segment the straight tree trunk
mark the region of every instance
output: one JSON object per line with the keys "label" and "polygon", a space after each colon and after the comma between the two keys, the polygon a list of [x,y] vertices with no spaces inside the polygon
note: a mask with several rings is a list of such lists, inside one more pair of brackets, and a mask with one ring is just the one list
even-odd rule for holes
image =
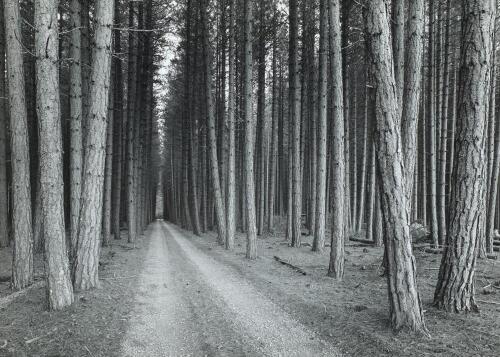
{"label": "straight tree trunk", "polygon": [[8,87],[10,114],[12,195],[12,227],[14,247],[13,252],[12,275],[11,285],[14,290],[20,290],[33,283],[33,238],[31,225],[32,221],[30,179],[29,154],[27,116],[22,48],[21,41],[21,21],[19,3],[14,1],[4,2],[4,11],[6,31]]}
{"label": "straight tree trunk", "polygon": [[113,159],[114,150],[113,141],[114,121],[115,123],[113,104],[113,82],[110,77],[110,85],[108,106],[107,125],[106,147],[105,156],[104,183],[104,194],[102,234],[102,246],[109,246],[112,224],[111,220],[112,202]]}
{"label": "straight tree trunk", "polygon": [[408,206],[408,215],[412,211],[410,206],[414,184],[414,174],[417,160],[418,150],[418,122],[422,88],[423,43],[424,23],[424,0],[414,0],[409,2],[408,31],[406,54],[405,77],[403,93],[402,124],[402,132],[403,148],[405,164],[405,174],[406,194]]}
{"label": "straight tree trunk", "polygon": [[330,24],[330,31],[329,35],[330,43],[331,59],[330,63],[332,76],[333,124],[332,140],[333,142],[332,163],[333,167],[332,184],[332,198],[334,206],[332,207],[331,246],[330,260],[329,264],[328,275],[339,280],[343,279],[344,271],[344,244],[346,231],[345,226],[346,213],[344,203],[345,195],[346,175],[345,156],[344,117],[343,98],[341,40],[340,13],[340,4],[339,0],[330,0],[328,7],[328,12]]}
{"label": "straight tree trunk", "polygon": [[[273,233],[274,231],[274,223],[276,194],[278,162],[278,126],[279,118],[278,107],[279,103],[278,80],[278,42],[276,33],[273,40],[273,49],[272,70],[273,74],[272,91],[272,118],[271,141],[270,155],[269,196],[267,226],[268,232]],[[275,24],[278,10],[274,9],[275,13]]]}
{"label": "straight tree trunk", "polygon": [[[135,162],[134,158],[135,146],[134,140],[135,132],[135,95],[136,91],[137,59],[137,48],[138,42],[137,35],[134,31],[130,31],[128,39],[128,57],[127,114],[127,153],[126,157],[127,161],[127,211],[128,233],[128,242],[131,243],[135,242],[136,236],[136,193],[134,189],[136,180],[135,175]],[[136,18],[137,8],[137,4],[133,2],[129,2],[129,28],[134,29],[137,25]]]}
{"label": "straight tree trunk", "polygon": [[[114,133],[113,152],[113,191],[112,202],[113,206],[112,213],[112,228],[115,239],[121,239],[121,234],[120,229],[122,204],[121,206],[122,194],[123,171],[122,169],[125,156],[123,150],[123,138],[127,135],[123,135],[126,126],[123,122],[124,118],[123,113],[123,81],[122,62],[119,58],[114,58],[113,87]],[[115,31],[113,43],[114,53],[121,53],[121,35],[119,31]],[[120,4],[119,0],[115,0],[115,22],[119,27],[121,24]]]}
{"label": "straight tree trunk", "polygon": [[291,208],[291,246],[296,247],[301,247],[301,229],[302,199],[301,195],[302,191],[301,168],[301,156],[300,152],[301,144],[300,140],[301,132],[300,99],[301,90],[300,81],[300,70],[298,50],[298,0],[289,0],[290,42],[289,46],[290,56],[289,61],[290,91],[290,117],[292,128],[292,147],[291,153],[292,155],[292,178],[291,197],[292,201]]}
{"label": "straight tree trunk", "polygon": [[[403,97],[403,89],[405,81],[405,0],[392,0],[392,45],[394,60],[394,71],[397,90],[398,108],[402,109]],[[414,1],[410,0],[410,5]],[[413,69],[417,71],[417,68]]]}
{"label": "straight tree trunk", "polygon": [[76,256],[80,202],[81,196],[82,166],[83,157],[82,136],[82,68],[81,64],[82,60],[81,35],[81,5],[80,0],[72,0],[70,10],[71,30],[71,35],[70,56],[72,60],[70,67],[70,133],[70,218],[71,245],[70,248],[70,261],[73,262]]}
{"label": "straight tree trunk", "polygon": [[[326,170],[327,132],[327,124],[328,62],[329,47],[328,36],[334,33],[331,29],[329,33],[329,0],[320,0],[320,32],[319,55],[318,100],[317,156],[317,173],[316,171],[317,181],[316,198],[315,202],[316,218],[312,251],[322,251],[325,245],[326,217],[327,212],[326,195],[326,184],[327,174]],[[332,60],[342,61],[332,55]],[[333,114],[338,116],[338,110]],[[339,6],[338,2],[333,5]],[[334,54],[332,49],[329,50]],[[338,78],[336,83],[338,86]]]}
{"label": "straight tree trunk", "polygon": [[[58,0],[47,1],[35,0],[35,46],[37,58],[36,66],[37,88],[37,108],[39,131],[39,156],[41,205],[43,225],[43,236],[45,243],[45,272],[47,283],[47,290],[49,309],[54,310],[59,310],[73,303],[73,289],[71,283],[66,245],[63,196],[62,141],[60,109],[58,62],[59,45],[57,19]],[[27,163],[27,151],[25,158]],[[30,221],[25,227],[29,227]]]}
{"label": "straight tree trunk", "polygon": [[[7,170],[7,114],[6,101],[2,99],[0,102],[0,248],[4,248],[9,245],[8,226],[8,193]],[[6,42],[5,29],[4,5],[2,1],[0,4],[0,98],[6,98],[7,96],[6,68],[5,55],[6,48],[5,46]]]}
{"label": "straight tree trunk", "polygon": [[393,65],[393,57],[390,48],[389,18],[385,4],[385,0],[374,0],[366,3],[365,16],[372,67],[371,71],[376,89],[376,122],[377,127],[376,140],[377,156],[381,181],[380,186],[382,197],[382,209],[384,221],[385,250],[387,259],[387,277],[390,313],[392,327],[396,330],[406,329],[427,334],[423,316],[423,312],[416,282],[416,265],[412,251],[409,227],[409,218],[406,213],[408,207],[405,190],[404,165],[403,153],[399,150],[401,146],[401,130],[398,124],[399,115],[397,94]]}
{"label": "straight tree trunk", "polygon": [[215,211],[218,233],[218,240],[219,244],[224,245],[226,240],[225,236],[226,232],[226,221],[225,210],[220,183],[218,158],[217,157],[217,140],[215,126],[215,118],[212,89],[212,73],[211,69],[209,39],[207,19],[208,13],[208,3],[204,3],[202,11],[203,45],[203,54],[205,70],[205,92],[207,108],[210,159],[212,184],[215,202]]}
{"label": "straight tree trunk", "polygon": [[252,60],[253,55],[252,46],[252,23],[253,19],[252,12],[252,0],[244,0],[244,83],[243,87],[244,107],[245,132],[244,145],[244,166],[246,209],[247,236],[246,259],[256,259],[257,255],[257,243],[256,220],[254,170],[254,138],[255,126],[252,114],[252,104],[253,100],[252,89]]}
{"label": "straight tree trunk", "polygon": [[457,132],[456,139],[456,158],[453,169],[451,199],[448,233],[448,240],[442,260],[434,300],[435,305],[441,309],[452,312],[477,311],[478,309],[474,295],[475,291],[474,276],[479,240],[484,232],[483,224],[486,207],[484,200],[486,165],[485,148],[487,105],[490,90],[489,85],[492,66],[493,36],[496,8],[496,2],[492,0],[464,0],[462,4],[462,33],[461,66],[459,83]]}
{"label": "straight tree trunk", "polygon": [[74,270],[74,286],[76,290],[87,290],[98,286],[99,246],[102,225],[103,193],[106,146],[106,134],[111,66],[111,41],[114,5],[113,0],[96,0],[96,6],[95,19],[96,23],[94,44],[95,48],[92,65],[89,119],[89,130],[85,144],[85,153],[83,169],[82,195],[81,201],[77,255]]}
{"label": "straight tree trunk", "polygon": [[429,168],[428,181],[430,200],[430,220],[433,245],[437,247],[440,243],[438,233],[437,208],[437,197],[436,184],[437,180],[436,173],[436,101],[436,75],[434,38],[435,40],[434,27],[434,0],[430,0],[429,5],[429,35],[428,68],[427,107],[428,135],[429,154],[427,160]]}
{"label": "straight tree trunk", "polygon": [[229,61],[228,106],[228,138],[229,142],[228,149],[228,159],[226,209],[226,235],[225,248],[229,250],[233,249],[234,245],[234,238],[236,230],[236,222],[235,218],[236,204],[236,193],[235,166],[236,151],[235,132],[236,92],[236,42],[235,29],[236,11],[236,0],[230,0],[230,14],[229,37]]}

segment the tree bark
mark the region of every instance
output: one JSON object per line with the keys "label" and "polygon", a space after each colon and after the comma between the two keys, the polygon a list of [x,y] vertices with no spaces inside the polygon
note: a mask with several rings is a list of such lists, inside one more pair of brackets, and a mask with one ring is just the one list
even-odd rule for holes
{"label": "tree bark", "polygon": [[255,124],[252,115],[252,104],[253,100],[252,89],[252,59],[253,55],[252,44],[252,0],[244,0],[244,83],[243,87],[245,127],[244,150],[244,166],[245,188],[246,204],[247,236],[246,259],[256,259],[257,255],[257,243],[256,220],[254,170],[254,148]]}
{"label": "tree bark", "polygon": [[294,247],[301,247],[301,241],[302,199],[301,195],[302,191],[301,166],[301,140],[300,142],[301,130],[300,101],[301,88],[300,83],[300,70],[298,50],[298,0],[289,0],[289,21],[290,25],[289,36],[289,49],[290,53],[289,64],[290,96],[290,119],[292,127],[291,134],[292,148],[291,152],[292,156],[292,170],[291,174],[292,178],[291,195],[292,202],[291,207],[291,245]]}
{"label": "tree bark", "polygon": [[474,295],[475,290],[474,273],[479,240],[484,231],[483,224],[486,206],[483,197],[487,185],[484,179],[486,172],[485,135],[487,111],[487,101],[489,97],[489,85],[492,66],[491,55],[493,48],[492,37],[496,12],[496,2],[492,0],[464,0],[462,4],[462,44],[461,55],[461,64],[458,101],[458,116],[456,140],[456,157],[453,173],[448,233],[448,240],[442,260],[434,300],[435,305],[441,309],[454,312],[473,311],[478,310]]}
{"label": "tree bark", "polygon": [[233,249],[234,245],[234,239],[236,228],[235,213],[236,209],[235,166],[236,147],[235,142],[235,122],[236,100],[236,46],[235,37],[236,0],[230,0],[230,13],[229,36],[229,61],[228,106],[228,141],[229,139],[228,152],[227,183],[226,210],[226,235],[225,248],[229,250]]}
{"label": "tree bark", "polygon": [[31,226],[32,222],[30,178],[28,132],[23,61],[21,44],[19,40],[21,36],[21,20],[18,2],[4,2],[4,10],[6,30],[8,86],[10,113],[11,155],[12,195],[12,228],[14,247],[13,252],[12,275],[11,285],[13,289],[20,290],[32,284],[33,280],[33,239]]}
{"label": "tree bark", "polygon": [[[7,115],[6,100],[1,99],[0,102],[0,248],[4,248],[9,245],[8,224],[8,193],[7,170]],[[6,48],[5,46],[6,42],[5,29],[4,5],[2,1],[0,4],[0,98],[7,98],[6,68],[5,55]]]}
{"label": "tree bark", "polygon": [[95,45],[92,67],[89,118],[89,130],[85,144],[85,153],[83,171],[82,193],[80,213],[77,257],[74,267],[74,286],[76,290],[87,290],[98,286],[99,246],[101,231],[103,203],[103,192],[106,145],[106,134],[109,94],[111,63],[111,41],[114,5],[112,0],[97,0],[95,18],[96,22],[95,37],[94,41]]}
{"label": "tree bark", "polygon": [[43,223],[43,236],[45,243],[46,275],[49,306],[50,310],[59,310],[73,303],[73,289],[71,284],[66,244],[63,199],[62,145],[61,121],[60,114],[58,61],[59,45],[57,19],[58,0],[47,1],[35,0],[35,44],[37,59],[36,67],[37,87],[37,111],[39,123],[39,150],[41,206]]}
{"label": "tree bark", "polygon": [[332,208],[331,245],[331,249],[328,275],[337,279],[342,280],[344,273],[344,244],[346,231],[345,226],[346,213],[344,204],[346,179],[344,122],[342,71],[340,12],[340,4],[339,0],[330,0],[328,7],[328,12],[330,24],[330,44],[331,58],[330,62],[332,75],[333,125],[332,139],[333,143],[332,163],[333,167],[332,184],[332,191],[331,193],[334,206]]}
{"label": "tree bark", "polygon": [[205,71],[205,92],[208,115],[208,126],[210,158],[212,185],[215,202],[215,211],[217,223],[218,235],[218,240],[219,244],[224,245],[226,240],[225,236],[226,232],[226,221],[225,210],[220,183],[218,159],[217,156],[217,140],[215,128],[215,117],[213,101],[212,86],[212,73],[211,69],[209,39],[207,18],[208,14],[208,5],[206,2],[202,10],[203,42],[203,47]]}
{"label": "tree bark", "polygon": [[399,115],[397,94],[393,65],[393,57],[390,48],[389,19],[384,0],[374,0],[366,3],[365,16],[372,67],[371,71],[376,89],[376,110],[377,124],[376,143],[378,164],[381,182],[380,187],[382,194],[382,210],[384,221],[385,243],[385,250],[387,258],[387,277],[391,323],[394,330],[407,329],[418,332],[427,333],[424,321],[421,303],[417,288],[416,275],[416,266],[412,251],[405,189],[403,153],[399,150],[401,146],[401,130],[398,124]]}
{"label": "tree bark", "polygon": [[71,35],[70,56],[72,60],[70,67],[70,137],[70,230],[71,234],[70,259],[72,263],[76,257],[76,253],[78,236],[78,227],[81,191],[83,153],[82,140],[82,68],[81,64],[82,60],[81,35],[81,7],[80,0],[72,0],[70,11],[71,29],[72,27]]}
{"label": "tree bark", "polygon": [[[320,0],[320,34],[318,92],[318,114],[317,137],[317,166],[316,179],[317,181],[316,198],[315,202],[316,218],[312,251],[322,251],[325,243],[325,232],[327,208],[326,197],[326,181],[327,175],[326,171],[327,131],[327,114],[328,70],[328,53],[334,54],[333,48],[329,48],[328,38],[329,34],[329,0]],[[336,56],[332,56],[332,60],[342,61],[337,59]],[[330,35],[335,33],[330,30]],[[339,6],[337,2],[334,6]],[[338,115],[338,110],[334,114]],[[331,23],[330,28],[333,28]]]}

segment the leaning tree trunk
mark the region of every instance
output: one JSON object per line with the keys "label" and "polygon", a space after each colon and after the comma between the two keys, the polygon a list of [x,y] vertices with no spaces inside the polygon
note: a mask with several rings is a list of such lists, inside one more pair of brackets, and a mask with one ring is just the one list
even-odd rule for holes
{"label": "leaning tree trunk", "polygon": [[247,239],[246,256],[249,259],[256,259],[257,255],[256,211],[255,206],[254,160],[254,121],[252,115],[252,103],[253,99],[252,90],[252,0],[244,0],[244,10],[245,14],[244,21],[244,83],[243,87],[245,127],[244,150],[244,174],[246,201]]}
{"label": "leaning tree trunk", "polygon": [[[9,246],[8,227],[8,194],[7,171],[7,155],[6,157],[7,141],[6,133],[7,131],[7,118],[6,101],[2,99],[0,101],[0,249]],[[5,44],[4,7],[3,2],[0,5],[0,98],[4,98],[8,95],[6,93],[5,58]]]}
{"label": "leaning tree trunk", "polygon": [[346,230],[345,225],[346,214],[344,201],[346,180],[344,121],[342,70],[341,37],[340,16],[340,4],[339,0],[330,0],[328,9],[330,24],[330,37],[331,65],[333,97],[333,128],[332,139],[333,143],[332,158],[333,171],[332,180],[332,189],[331,193],[334,206],[332,207],[331,246],[330,262],[329,264],[328,275],[341,280],[344,274],[344,243]]}
{"label": "leaning tree trunk", "polygon": [[73,303],[73,289],[71,283],[66,246],[63,193],[62,140],[60,108],[58,62],[59,44],[57,18],[58,1],[44,1],[36,0],[35,5],[35,26],[36,30],[35,45],[37,59],[36,66],[37,88],[37,110],[39,129],[39,154],[41,205],[43,225],[43,236],[45,243],[45,248],[47,291],[50,309],[59,310]]}
{"label": "leaning tree trunk", "polygon": [[366,29],[369,39],[369,51],[371,56],[372,72],[376,89],[376,120],[377,130],[375,138],[379,168],[380,186],[382,197],[382,209],[384,222],[385,242],[385,250],[387,258],[387,277],[391,322],[395,330],[407,329],[420,332],[427,333],[424,321],[421,303],[417,288],[415,259],[412,250],[405,187],[403,154],[400,149],[401,145],[401,130],[398,124],[399,114],[393,65],[393,59],[390,45],[389,20],[385,0],[374,0],[366,3],[365,13]]}
{"label": "leaning tree trunk", "polygon": [[486,189],[486,183],[484,179],[486,172],[485,135],[490,78],[492,66],[491,55],[493,48],[492,37],[496,11],[496,0],[463,0],[462,44],[461,55],[461,66],[459,84],[457,129],[456,138],[456,154],[452,177],[452,186],[448,233],[448,240],[442,260],[434,300],[436,307],[453,312],[478,311],[474,295],[475,291],[474,276],[479,239],[484,233],[484,218],[486,207],[484,200],[484,193]]}
{"label": "leaning tree trunk", "polygon": [[95,19],[96,23],[95,36],[95,48],[92,65],[89,119],[89,130],[85,144],[85,154],[83,170],[83,180],[77,252],[77,256],[74,267],[74,285],[76,290],[87,290],[98,285],[99,247],[102,219],[104,175],[106,143],[106,135],[111,65],[111,39],[114,7],[113,0],[97,0]]}
{"label": "leaning tree trunk", "polygon": [[5,7],[4,11],[5,18],[7,45],[7,55],[10,115],[11,149],[12,191],[13,196],[12,207],[12,228],[14,245],[11,286],[16,290],[24,288],[33,282],[33,252],[31,198],[27,117],[24,75],[21,39],[21,19],[19,9],[19,3],[15,1],[4,2]]}
{"label": "leaning tree trunk", "polygon": [[[327,175],[326,171],[327,143],[327,109],[328,75],[328,14],[328,0],[321,0],[320,5],[320,37],[319,60],[318,95],[318,105],[317,146],[317,172],[315,172],[317,183],[315,202],[316,207],[315,220],[316,218],[312,251],[322,251],[325,241],[326,209],[327,205],[326,200],[326,181]],[[332,61],[334,60],[342,60],[332,56]]]}
{"label": "leaning tree trunk", "polygon": [[70,229],[71,235],[70,242],[70,260],[74,261],[76,254],[78,234],[78,227],[81,192],[82,170],[83,151],[82,144],[82,68],[81,63],[82,59],[81,38],[81,7],[80,0],[72,0],[70,14],[71,28],[71,33],[70,56],[72,60],[70,67],[70,90],[69,94],[70,100],[70,218]]}

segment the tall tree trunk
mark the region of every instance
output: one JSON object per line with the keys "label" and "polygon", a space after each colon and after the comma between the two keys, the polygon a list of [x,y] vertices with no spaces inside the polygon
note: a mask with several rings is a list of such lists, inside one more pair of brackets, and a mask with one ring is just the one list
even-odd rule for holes
{"label": "tall tree trunk", "polygon": [[[135,132],[135,95],[136,91],[137,61],[137,49],[138,41],[136,32],[130,30],[128,40],[128,64],[127,107],[127,155],[127,211],[128,233],[128,242],[131,243],[135,242],[136,236],[136,193],[134,188],[136,179],[135,174],[135,169],[136,163],[134,158],[135,146],[134,140]],[[136,18],[137,8],[137,4],[133,2],[129,2],[129,28],[134,29],[137,25]]]}
{"label": "tall tree trunk", "polygon": [[89,117],[89,130],[85,144],[85,155],[84,159],[82,191],[78,240],[77,257],[74,267],[74,287],[78,290],[86,290],[98,286],[99,246],[102,223],[103,195],[105,160],[106,134],[111,66],[111,41],[114,5],[112,0],[97,0],[95,18],[96,22],[95,37],[95,50],[93,54]]}
{"label": "tall tree trunk", "polygon": [[219,244],[224,245],[226,240],[225,236],[226,232],[226,223],[225,210],[220,183],[218,159],[217,156],[217,140],[215,128],[215,118],[212,89],[212,73],[211,68],[209,40],[207,17],[208,15],[208,0],[203,0],[204,4],[202,11],[203,45],[203,54],[205,70],[205,92],[208,115],[208,126],[210,158],[212,185],[215,201],[215,211],[217,223],[218,235],[218,240]]}
{"label": "tall tree trunk", "polygon": [[[278,163],[278,126],[279,118],[278,107],[279,103],[278,80],[278,41],[276,33],[273,40],[273,48],[272,71],[273,75],[272,88],[272,119],[270,157],[270,164],[269,187],[267,228],[268,232],[274,232],[274,220],[276,203],[277,171],[279,166]],[[275,7],[274,12],[274,18],[273,20],[276,25],[277,19],[277,10]]]}
{"label": "tall tree trunk", "polygon": [[252,60],[253,55],[252,46],[252,23],[253,19],[252,12],[252,0],[244,0],[244,83],[243,87],[245,127],[244,150],[244,167],[246,206],[247,236],[246,259],[256,259],[257,255],[257,242],[255,198],[254,167],[254,138],[255,126],[252,114],[252,104],[253,100],[252,89]]}
{"label": "tall tree trunk", "polygon": [[430,0],[429,5],[429,36],[428,65],[427,110],[428,134],[429,155],[427,160],[429,168],[428,181],[430,201],[430,218],[432,239],[434,246],[439,246],[437,214],[436,170],[436,98],[436,77],[435,54],[434,13],[434,0]]}
{"label": "tall tree trunk", "polygon": [[340,4],[339,0],[330,0],[328,7],[328,11],[330,24],[330,40],[332,84],[333,106],[333,127],[332,138],[333,144],[332,163],[333,167],[332,184],[332,198],[334,206],[332,208],[333,213],[331,231],[331,251],[328,275],[341,280],[344,274],[344,244],[346,231],[345,226],[346,213],[344,204],[345,194],[346,177],[345,156],[344,117],[343,98],[341,40],[340,13]]}
{"label": "tall tree trunk", "polygon": [[489,85],[492,66],[491,55],[493,48],[492,37],[496,12],[496,0],[464,0],[462,4],[462,39],[460,80],[458,110],[456,159],[453,169],[451,199],[448,233],[448,240],[442,260],[434,300],[436,307],[452,312],[478,311],[474,295],[475,290],[474,275],[479,239],[484,232],[483,224],[486,206],[484,200],[486,165],[485,148],[487,105],[490,90]]}
{"label": "tall tree trunk", "polygon": [[290,90],[290,117],[292,128],[291,146],[292,162],[292,185],[291,190],[292,194],[291,215],[291,246],[296,247],[301,247],[301,229],[302,199],[301,194],[302,190],[301,169],[301,156],[300,152],[301,144],[300,138],[301,134],[300,97],[301,92],[300,79],[300,70],[298,50],[298,0],[289,0],[289,18],[290,28],[289,49],[290,53],[289,64]]}
{"label": "tall tree trunk", "polygon": [[[121,206],[122,194],[122,181],[123,172],[122,168],[125,160],[123,141],[124,136],[123,134],[126,127],[123,122],[124,118],[123,113],[123,82],[122,61],[118,58],[114,58],[113,87],[113,115],[114,119],[113,160],[113,194],[112,199],[113,203],[112,216],[112,228],[115,239],[121,239],[120,228],[122,204]],[[120,31],[114,31],[113,48],[114,53],[121,53],[121,36]],[[115,22],[119,27],[121,23],[120,0],[115,0]]]}
{"label": "tall tree trunk", "polygon": [[47,283],[47,291],[50,310],[59,310],[73,303],[73,289],[71,284],[66,244],[63,199],[62,141],[60,109],[58,61],[59,43],[57,21],[58,0],[47,1],[35,0],[35,44],[37,60],[36,66],[37,88],[37,111],[39,123],[39,152],[41,205],[43,225],[43,236],[45,243],[45,256],[46,262],[45,271]]}
{"label": "tall tree trunk", "polygon": [[70,67],[70,133],[70,204],[70,233],[71,231],[70,261],[74,261],[76,254],[78,234],[78,227],[81,191],[83,153],[82,142],[82,70],[81,63],[82,59],[81,36],[81,7],[80,0],[72,0],[70,10],[71,30],[71,35],[70,56],[72,60]]}
{"label": "tall tree trunk", "polygon": [[399,114],[393,65],[393,57],[390,48],[389,18],[385,4],[385,0],[374,0],[366,3],[365,14],[367,35],[369,35],[369,51],[371,56],[372,72],[376,89],[377,121],[376,146],[381,182],[380,187],[382,194],[382,210],[384,221],[385,243],[385,250],[387,258],[387,277],[391,322],[395,330],[407,329],[420,332],[427,333],[424,321],[421,303],[417,288],[416,275],[416,266],[412,251],[409,227],[409,218],[406,212],[408,206],[405,191],[404,166],[403,154],[399,149],[401,145],[401,130],[398,124]]}
{"label": "tall tree trunk", "polygon": [[107,119],[107,129],[105,157],[104,182],[104,199],[103,208],[102,241],[102,246],[109,246],[112,224],[111,220],[112,202],[113,159],[114,152],[113,141],[113,132],[115,129],[114,124],[115,120],[114,116],[113,99],[113,93],[114,89],[112,80],[110,77],[110,84]]}
{"label": "tall tree trunk", "polygon": [[[320,0],[320,28],[318,94],[318,114],[317,137],[317,181],[316,198],[315,202],[316,218],[312,251],[322,251],[325,244],[325,232],[327,208],[326,197],[326,182],[327,174],[326,170],[327,132],[327,123],[328,63],[329,45],[328,41],[329,31],[329,5],[329,0]],[[333,32],[331,23],[330,35],[338,35]],[[342,61],[332,55],[332,60]],[[339,7],[338,1],[333,6]],[[336,55],[331,48],[332,54]],[[338,109],[335,114],[338,114]]]}
{"label": "tall tree trunk", "polygon": [[230,0],[230,14],[229,37],[229,61],[228,106],[228,138],[229,142],[228,149],[227,186],[226,207],[226,237],[225,245],[226,249],[233,249],[234,245],[234,238],[236,230],[236,222],[235,218],[236,204],[236,198],[235,161],[236,153],[235,132],[236,92],[236,41],[236,30],[235,26],[236,14],[236,0]]}
{"label": "tall tree trunk", "polygon": [[449,91],[449,59],[451,15],[451,0],[447,0],[446,11],[446,24],[444,42],[444,57],[442,74],[443,82],[441,105],[441,116],[440,121],[441,125],[441,129],[440,133],[436,133],[440,136],[438,178],[437,182],[438,186],[438,218],[439,240],[442,245],[447,243],[446,233],[446,165],[448,142],[448,113]]}
{"label": "tall tree trunk", "polygon": [[414,0],[409,2],[408,31],[406,54],[405,77],[403,93],[402,124],[402,136],[405,165],[405,174],[406,194],[408,206],[408,215],[412,211],[410,206],[414,184],[414,174],[417,160],[418,148],[418,142],[417,138],[418,130],[418,122],[422,88],[423,43],[424,23],[424,0]]}
{"label": "tall tree trunk", "polygon": [[12,197],[12,228],[14,245],[12,271],[12,289],[19,290],[25,288],[33,282],[33,245],[31,224],[32,222],[29,157],[27,115],[25,97],[25,89],[24,74],[21,39],[21,20],[18,1],[4,2],[4,10],[6,31],[8,84],[8,88],[10,111],[11,153]]}
{"label": "tall tree trunk", "polygon": [[[405,0],[392,0],[392,45],[394,60],[394,71],[397,91],[398,107],[401,111],[403,100],[403,88],[405,81]],[[410,0],[410,5],[414,1]],[[421,67],[413,69],[416,70]]]}
{"label": "tall tree trunk", "polygon": [[[8,225],[8,194],[7,171],[7,115],[6,100],[1,99],[0,102],[0,249],[9,246]],[[6,73],[5,50],[6,52],[4,6],[3,1],[0,5],[0,98],[7,98],[7,92]]]}

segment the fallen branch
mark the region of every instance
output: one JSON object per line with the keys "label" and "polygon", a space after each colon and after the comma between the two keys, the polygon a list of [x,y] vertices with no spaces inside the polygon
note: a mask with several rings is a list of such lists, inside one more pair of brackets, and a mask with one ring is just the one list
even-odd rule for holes
{"label": "fallen branch", "polygon": [[375,243],[374,241],[358,238],[357,238],[352,237],[348,239],[351,241],[356,242],[368,245],[374,245]]}
{"label": "fallen branch", "polygon": [[109,280],[126,279],[130,279],[135,278],[139,275],[135,275],[131,276],[127,276],[111,277],[101,277],[101,280]]}
{"label": "fallen branch", "polygon": [[36,288],[42,287],[45,283],[45,281],[39,281],[22,290],[18,291],[15,292],[1,299],[0,300],[0,308],[4,308],[17,298],[24,295],[29,291]]}
{"label": "fallen branch", "polygon": [[478,302],[479,302],[487,304],[500,305],[500,302],[490,301],[483,300],[477,299],[475,300]]}
{"label": "fallen branch", "polygon": [[303,275],[307,275],[307,273],[305,271],[298,267],[282,259],[277,256],[274,256],[274,259],[283,265],[287,266],[298,272]]}

